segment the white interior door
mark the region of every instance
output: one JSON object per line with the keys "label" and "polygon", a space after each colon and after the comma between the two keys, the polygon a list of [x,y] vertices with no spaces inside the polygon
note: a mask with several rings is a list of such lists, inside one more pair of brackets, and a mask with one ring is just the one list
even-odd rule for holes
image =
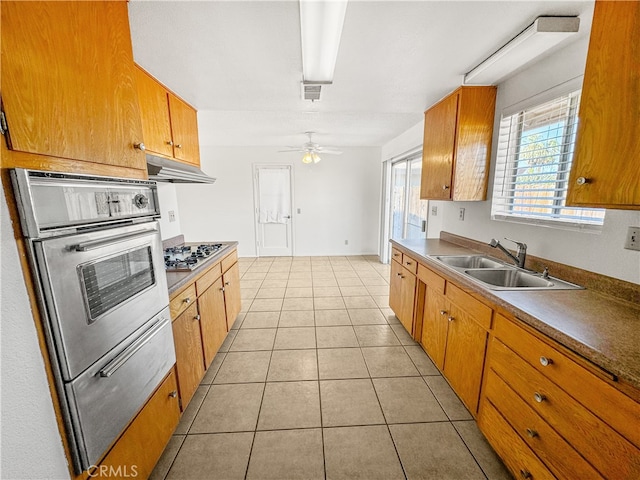
{"label": "white interior door", "polygon": [[292,192],[291,165],[254,165],[254,186],[257,256],[293,256],[292,233]]}

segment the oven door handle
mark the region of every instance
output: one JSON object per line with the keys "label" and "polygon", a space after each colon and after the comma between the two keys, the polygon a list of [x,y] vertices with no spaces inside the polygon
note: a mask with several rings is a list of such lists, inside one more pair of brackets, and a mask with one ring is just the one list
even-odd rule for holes
{"label": "oven door handle", "polygon": [[79,243],[67,246],[67,249],[71,251],[77,251],[84,252],[108,246],[148,235],[155,232],[157,230],[146,230],[143,232],[137,232],[125,235],[109,237],[104,239],[93,241]]}
{"label": "oven door handle", "polygon": [[110,377],[132,357],[137,352],[155,336],[164,327],[167,322],[165,318],[160,318],[140,337],[118,355],[98,372],[100,377]]}

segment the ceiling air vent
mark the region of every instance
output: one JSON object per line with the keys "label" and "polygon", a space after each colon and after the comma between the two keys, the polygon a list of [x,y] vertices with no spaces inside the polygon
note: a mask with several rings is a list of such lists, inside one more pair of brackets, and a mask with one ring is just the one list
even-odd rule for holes
{"label": "ceiling air vent", "polygon": [[304,100],[319,101],[321,93],[322,83],[315,83],[301,82],[302,92],[302,97]]}

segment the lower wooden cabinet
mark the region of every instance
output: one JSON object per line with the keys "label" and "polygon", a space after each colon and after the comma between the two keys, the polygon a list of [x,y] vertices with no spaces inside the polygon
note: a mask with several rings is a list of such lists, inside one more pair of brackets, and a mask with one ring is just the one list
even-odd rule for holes
{"label": "lower wooden cabinet", "polygon": [[398,262],[394,259],[391,263],[391,269],[390,288],[389,303],[390,307],[394,312],[409,334],[413,335],[414,331],[413,325],[416,284],[416,275],[408,268]]}
{"label": "lower wooden cabinet", "polygon": [[219,277],[207,290],[202,293],[198,299],[198,306],[200,313],[200,324],[205,365],[209,366],[213,360],[218,350],[226,337],[228,330],[225,309],[225,295],[222,277]]}
{"label": "lower wooden cabinet", "polygon": [[440,370],[444,370],[444,365],[445,351],[447,339],[448,323],[447,317],[448,313],[448,303],[444,295],[427,285],[424,309],[422,331],[420,342],[435,364]]}
{"label": "lower wooden cabinet", "polygon": [[184,410],[190,401],[204,375],[205,369],[204,357],[201,337],[200,322],[200,317],[198,313],[197,305],[195,303],[189,307],[177,318],[172,322],[176,356],[176,368],[178,376],[178,385],[182,410]]}
{"label": "lower wooden cabinet", "polygon": [[148,478],[178,424],[180,416],[180,410],[178,402],[176,376],[173,368],[168,375],[148,401],[101,463],[89,472],[89,478]]}
{"label": "lower wooden cabinet", "polygon": [[547,340],[501,315],[497,315],[487,359],[487,370],[479,416],[479,426],[508,466],[513,453],[508,451],[501,454],[494,420],[495,410],[511,428],[511,436],[517,436],[546,467],[558,478],[602,478],[631,479],[640,478],[640,445],[638,429],[640,418],[640,405],[632,399],[554,346]]}
{"label": "lower wooden cabinet", "polygon": [[239,265],[236,261],[227,271],[223,273],[223,282],[224,292],[225,308],[227,324],[227,331],[231,328],[241,310],[241,302],[240,279]]}

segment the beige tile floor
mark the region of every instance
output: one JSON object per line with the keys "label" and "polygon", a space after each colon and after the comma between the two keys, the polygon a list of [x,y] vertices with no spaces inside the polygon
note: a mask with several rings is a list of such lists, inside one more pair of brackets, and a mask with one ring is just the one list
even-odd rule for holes
{"label": "beige tile floor", "polygon": [[151,478],[158,479],[421,479],[502,479],[511,477],[479,432],[474,420],[419,345],[411,339],[388,306],[389,265],[380,264],[376,257],[355,256],[351,257],[289,257],[240,259],[243,309],[184,414]]}

